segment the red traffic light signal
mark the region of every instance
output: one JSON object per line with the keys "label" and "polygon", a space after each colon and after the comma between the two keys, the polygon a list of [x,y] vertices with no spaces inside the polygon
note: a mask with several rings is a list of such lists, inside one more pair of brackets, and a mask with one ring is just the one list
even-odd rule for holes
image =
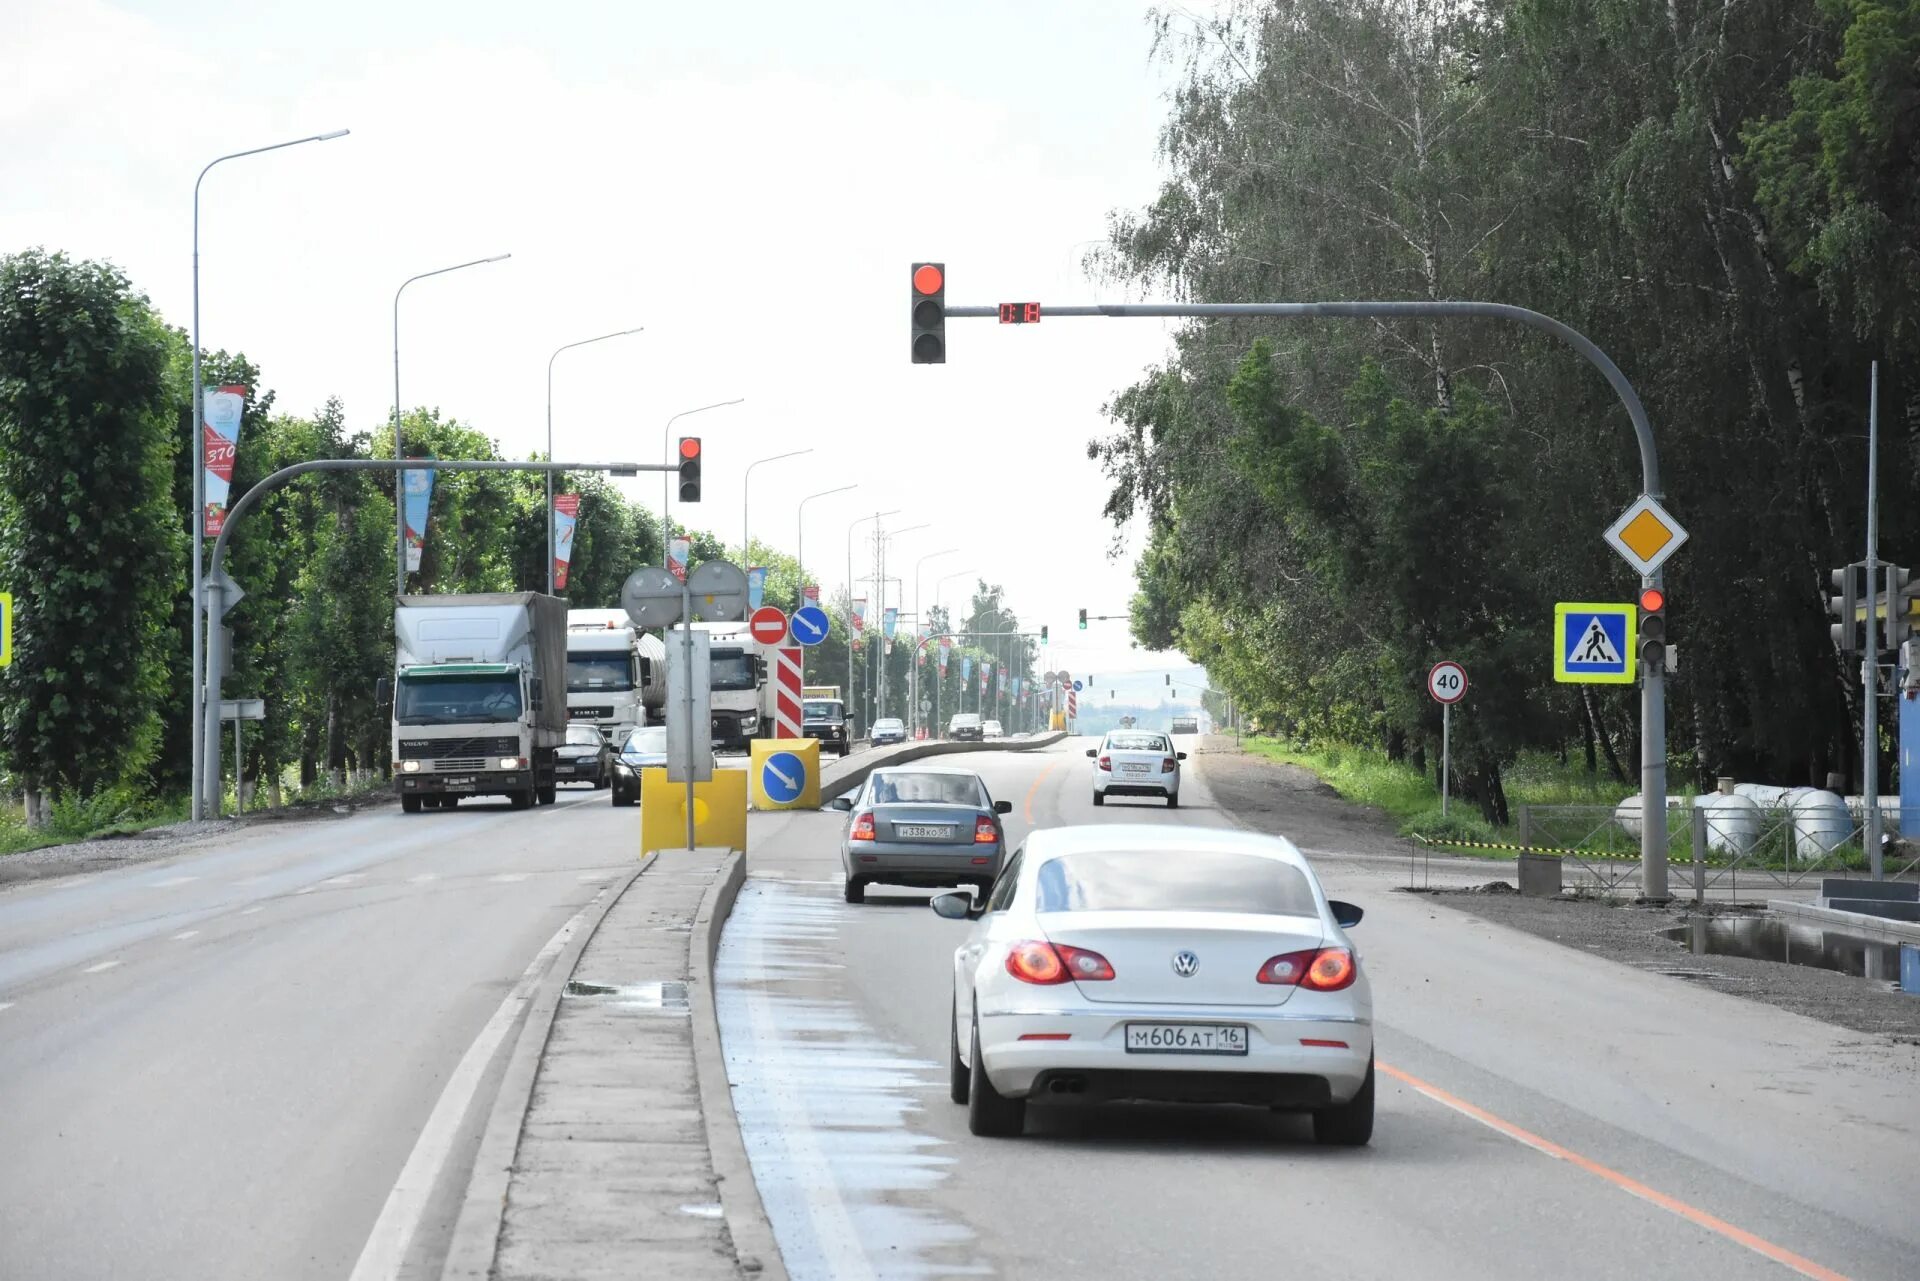
{"label": "red traffic light signal", "polygon": [[679,441],[679,500],[684,503],[698,502],[701,498],[701,471],[702,449],[700,437],[682,437]]}
{"label": "red traffic light signal", "polygon": [[911,275],[912,288],[911,311],[911,363],[945,363],[944,312],[944,264],[927,262],[913,264]]}
{"label": "red traffic light signal", "polygon": [[1642,590],[1639,600],[1639,606],[1641,610],[1649,612],[1661,612],[1667,603],[1663,589],[1650,587]]}

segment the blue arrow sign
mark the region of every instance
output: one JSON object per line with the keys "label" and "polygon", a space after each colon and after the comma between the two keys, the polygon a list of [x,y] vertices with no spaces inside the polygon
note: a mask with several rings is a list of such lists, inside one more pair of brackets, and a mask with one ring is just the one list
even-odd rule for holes
{"label": "blue arrow sign", "polygon": [[806,779],[805,765],[797,754],[790,752],[775,752],[763,761],[763,788],[770,800],[781,805],[795,802],[803,792]]}
{"label": "blue arrow sign", "polygon": [[1075,692],[1083,692],[1084,688],[1083,681],[1075,679],[1072,684],[1072,687]]}
{"label": "blue arrow sign", "polygon": [[790,622],[790,629],[793,639],[802,646],[809,647],[822,643],[828,636],[830,629],[830,621],[826,611],[817,605],[809,604],[795,611]]}

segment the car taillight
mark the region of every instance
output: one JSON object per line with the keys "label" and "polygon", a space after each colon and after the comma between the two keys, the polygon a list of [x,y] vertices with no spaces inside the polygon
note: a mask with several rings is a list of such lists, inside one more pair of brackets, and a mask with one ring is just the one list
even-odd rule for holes
{"label": "car taillight", "polygon": [[875,830],[874,817],[872,813],[863,813],[856,818],[849,833],[849,839],[856,841],[875,841]]}
{"label": "car taillight", "polygon": [[976,816],[974,839],[975,844],[985,844],[996,843],[999,838],[998,832],[992,820],[985,816]]}
{"label": "car taillight", "polygon": [[1114,971],[1105,958],[1096,952],[1043,941],[1028,940],[1014,944],[1007,955],[1006,967],[1009,974],[1022,981],[1038,985],[1055,985],[1071,981],[1107,981],[1115,978]]}
{"label": "car taillight", "polygon": [[1098,770],[1111,772],[1111,760],[1110,756],[1102,754],[1098,759],[1097,764]]}
{"label": "car taillight", "polygon": [[1261,967],[1256,979],[1263,984],[1296,986],[1319,991],[1335,991],[1351,986],[1357,975],[1357,968],[1351,952],[1343,947],[1298,951],[1273,957]]}
{"label": "car taillight", "polygon": [[1175,771],[1177,767],[1177,760],[1173,757],[1167,757],[1162,760],[1161,773],[1170,773]]}

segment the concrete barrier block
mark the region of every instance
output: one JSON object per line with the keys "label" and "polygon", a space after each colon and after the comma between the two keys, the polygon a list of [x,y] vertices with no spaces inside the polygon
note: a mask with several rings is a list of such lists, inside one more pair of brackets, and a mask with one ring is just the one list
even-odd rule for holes
{"label": "concrete barrier block", "polygon": [[1558,856],[1522,852],[1518,857],[1518,869],[1519,891],[1523,896],[1552,897],[1559,895],[1563,890],[1562,859]]}

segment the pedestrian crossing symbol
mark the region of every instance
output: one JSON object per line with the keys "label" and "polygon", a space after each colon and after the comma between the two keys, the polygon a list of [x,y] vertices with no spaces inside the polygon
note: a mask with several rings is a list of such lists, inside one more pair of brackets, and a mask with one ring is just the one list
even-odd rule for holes
{"label": "pedestrian crossing symbol", "polygon": [[1631,659],[1634,649],[1637,610],[1629,604],[1556,603],[1555,610],[1555,681],[1563,683],[1633,684],[1635,679]]}

